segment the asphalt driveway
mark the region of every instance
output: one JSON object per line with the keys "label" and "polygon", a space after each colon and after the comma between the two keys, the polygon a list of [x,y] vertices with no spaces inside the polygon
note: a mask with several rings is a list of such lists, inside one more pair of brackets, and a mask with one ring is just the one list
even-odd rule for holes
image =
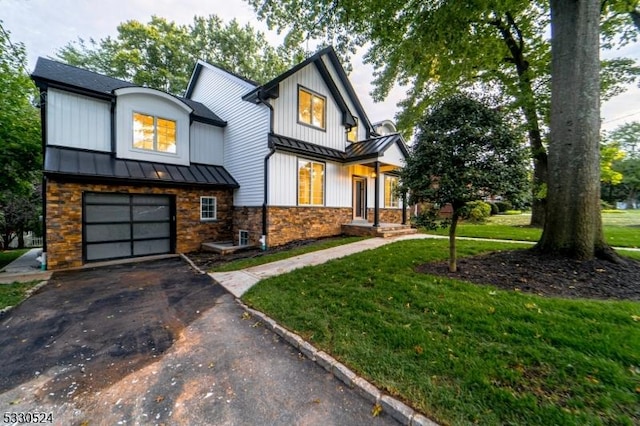
{"label": "asphalt driveway", "polygon": [[0,321],[0,408],[2,412],[39,412],[52,413],[55,424],[213,424],[275,425],[308,424],[328,425],[397,424],[387,414],[371,417],[372,405],[254,320],[243,315],[243,311],[229,294],[207,276],[196,273],[180,258],[115,266],[54,274],[50,283]]}

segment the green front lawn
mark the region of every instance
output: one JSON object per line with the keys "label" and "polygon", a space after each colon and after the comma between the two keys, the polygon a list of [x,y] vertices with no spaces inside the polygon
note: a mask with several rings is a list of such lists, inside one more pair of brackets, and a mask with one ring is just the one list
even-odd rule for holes
{"label": "green front lawn", "polygon": [[13,250],[0,251],[0,270],[16,259],[18,258],[28,251],[30,249],[15,249]]}
{"label": "green front lawn", "polygon": [[[326,351],[390,394],[398,397],[435,420],[447,424],[538,424],[543,425],[640,424],[640,303],[559,299],[512,292],[414,272],[415,267],[423,262],[446,259],[447,240],[411,240],[396,243],[262,281],[243,297],[246,303],[266,313],[319,348]],[[459,255],[464,256],[492,250],[514,249],[514,244],[459,240]]]}
{"label": "green front lawn", "polygon": [[[535,242],[540,239],[542,229],[529,227],[530,215],[523,214],[521,215],[499,215],[490,217],[486,224],[460,223],[457,229],[457,236],[514,240]],[[602,214],[605,238],[610,245],[618,247],[640,247],[640,210],[627,210]],[[441,235],[448,235],[448,229],[440,229],[427,232]]]}
{"label": "green front lawn", "polygon": [[9,306],[16,306],[25,299],[28,291],[29,290],[39,283],[39,281],[33,281],[31,282],[22,283],[2,284],[0,282],[0,310],[5,308]]}

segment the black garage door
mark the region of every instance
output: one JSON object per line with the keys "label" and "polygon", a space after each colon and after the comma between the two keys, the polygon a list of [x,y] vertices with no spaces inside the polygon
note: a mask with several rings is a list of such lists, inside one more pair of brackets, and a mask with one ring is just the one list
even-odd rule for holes
{"label": "black garage door", "polygon": [[88,262],[102,260],[134,257],[157,254],[173,253],[175,248],[175,228],[174,224],[175,210],[175,200],[173,196],[112,193],[85,193],[83,197],[83,250],[84,260]]}

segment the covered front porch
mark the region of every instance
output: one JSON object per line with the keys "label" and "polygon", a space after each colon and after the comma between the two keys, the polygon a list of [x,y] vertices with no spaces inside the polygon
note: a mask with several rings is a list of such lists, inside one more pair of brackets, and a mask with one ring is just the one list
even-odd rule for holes
{"label": "covered front porch", "polygon": [[383,236],[406,232],[411,229],[408,225],[406,199],[405,195],[398,193],[399,175],[407,154],[406,145],[399,134],[393,134],[355,143],[349,145],[346,152],[348,160],[343,167],[348,167],[352,182],[352,205],[353,213],[351,222],[343,225],[343,231],[349,235],[368,235]]}

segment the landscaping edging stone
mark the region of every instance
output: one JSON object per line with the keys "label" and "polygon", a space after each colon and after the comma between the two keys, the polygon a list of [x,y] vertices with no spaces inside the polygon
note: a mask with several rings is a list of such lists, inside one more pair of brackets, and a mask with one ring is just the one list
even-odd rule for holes
{"label": "landscaping edging stone", "polygon": [[25,297],[21,302],[16,305],[12,306],[8,306],[0,310],[0,319],[2,318],[11,311],[19,306],[23,302],[30,297],[36,292],[46,285],[48,282],[48,280],[43,280],[25,292]]}
{"label": "landscaping edging stone", "polygon": [[252,317],[256,318],[268,329],[274,332],[312,361],[318,364],[348,386],[355,389],[362,397],[374,404],[382,407],[383,411],[402,424],[408,426],[440,426],[434,422],[397,399],[383,393],[372,384],[326,353],[319,350],[296,334],[289,331],[265,314],[249,307],[243,303],[240,299],[236,298],[236,302]]}

